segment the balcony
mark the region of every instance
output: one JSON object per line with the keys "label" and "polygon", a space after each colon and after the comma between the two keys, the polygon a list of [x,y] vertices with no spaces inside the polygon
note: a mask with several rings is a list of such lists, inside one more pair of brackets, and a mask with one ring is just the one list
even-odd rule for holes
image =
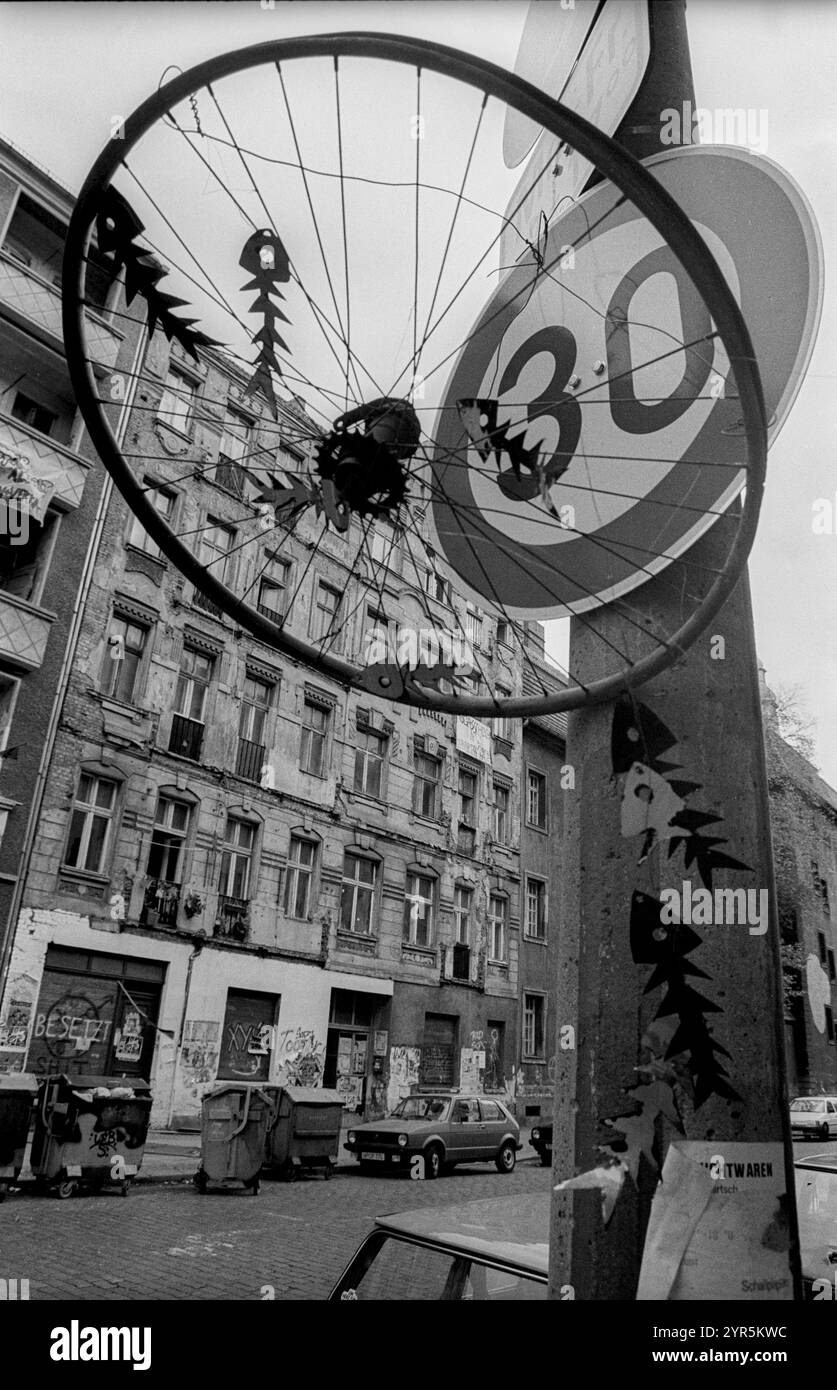
{"label": "balcony", "polygon": [[246,495],[246,475],[239,464],[221,453],[215,471],[215,482],[243,500]]}
{"label": "balcony", "polygon": [[[61,320],[61,295],[59,290],[4,251],[0,249],[0,302],[9,318],[37,336],[56,351],[63,355],[63,336]],[[96,314],[87,309],[86,339],[90,359],[104,371],[112,369],[116,362],[122,337]]]}
{"label": "balcony", "polygon": [[236,774],[241,777],[256,782],[260,782],[262,768],[265,762],[265,746],[239,737],[236,764]]}
{"label": "balcony", "polygon": [[219,619],[223,619],[224,615],[221,609],[199,589],[195,587],[192,600],[193,605],[203,611]]}
{"label": "balcony", "polygon": [[180,885],[153,878],[147,884],[140,916],[140,924],[148,926],[157,926],[176,927],[181,891]]}
{"label": "balcony", "polygon": [[7,414],[0,412],[0,456],[10,455],[17,460],[23,460],[34,477],[51,485],[51,498],[69,509],[75,509],[80,503],[89,465],[68,449],[40,432]]}
{"label": "balcony", "polygon": [[176,713],[173,717],[168,751],[198,762],[200,757],[205,726],[202,723]]}
{"label": "balcony", "polygon": [[42,664],[53,616],[12,595],[0,590],[0,659],[17,669],[31,671],[39,669]]}
{"label": "balcony", "polygon": [[249,900],[237,898],[225,895],[219,895],[218,915],[213,933],[217,937],[229,938],[241,942],[246,941],[249,935]]}
{"label": "balcony", "polygon": [[270,620],[280,625],[284,622],[282,612],[274,609],[260,602],[256,606],[258,612]]}

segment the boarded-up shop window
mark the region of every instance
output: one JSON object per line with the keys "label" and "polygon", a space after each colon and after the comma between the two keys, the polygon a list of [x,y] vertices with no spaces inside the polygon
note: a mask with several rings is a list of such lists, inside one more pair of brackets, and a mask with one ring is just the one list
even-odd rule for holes
{"label": "boarded-up shop window", "polygon": [[274,1026],[277,1020],[280,998],[275,995],[230,989],[228,993],[219,1060],[218,1079],[232,1080],[265,1081],[269,1079],[271,1058],[274,1039]]}
{"label": "boarded-up shop window", "polygon": [[421,1085],[438,1086],[448,1087],[454,1085],[455,1067],[456,1023],[455,1017],[427,1013],[425,1017],[424,1039],[421,1057]]}

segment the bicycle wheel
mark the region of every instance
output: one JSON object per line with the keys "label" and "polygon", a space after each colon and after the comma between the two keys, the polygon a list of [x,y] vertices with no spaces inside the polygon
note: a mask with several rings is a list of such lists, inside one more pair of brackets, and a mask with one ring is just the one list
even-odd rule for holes
{"label": "bicycle wheel", "polygon": [[[448,48],[382,34],[337,34],[265,43],[200,64],[147,98],[103,151],[84,183],[68,232],[63,279],[64,339],[78,403],[99,454],[150,539],[193,585],[191,601],[209,621],[231,621],[268,645],[366,692],[458,714],[526,716],[612,698],[679,659],[730,593],[753,541],[764,481],[767,415],[748,329],[712,252],[664,184],[592,126],[501,68]],[[559,216],[531,220],[550,161],[515,205],[501,137],[509,108],[541,127],[540,149],[578,149],[607,180]],[[676,632],[657,632],[624,596],[674,560],[713,524],[727,533],[727,558],[704,598],[684,595],[685,618]],[[569,621],[616,597],[646,643],[637,661],[602,635],[602,677],[582,686],[560,658]],[[131,312],[147,318],[148,347],[134,380],[114,382],[100,354],[101,276],[123,276]],[[131,392],[134,424],[121,448],[110,425],[109,404]],[[645,286],[665,283],[668,293],[645,295]]]}

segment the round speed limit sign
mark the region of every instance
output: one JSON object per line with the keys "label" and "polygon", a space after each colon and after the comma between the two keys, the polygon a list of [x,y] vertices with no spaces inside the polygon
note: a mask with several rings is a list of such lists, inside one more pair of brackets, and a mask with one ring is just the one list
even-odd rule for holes
{"label": "round speed limit sign", "polygon": [[[439,549],[471,596],[521,619],[554,618],[584,612],[627,593],[686,551],[730,504],[747,481],[736,377],[699,291],[662,237],[612,185],[604,184],[576,203],[502,280],[458,356],[442,402],[435,433],[431,519]],[[692,219],[737,298],[752,337],[762,378],[772,439],[789,411],[812,350],[821,305],[821,250],[817,230],[804,196],[789,177],[766,158],[728,147],[690,147],[657,156],[646,164]]]}

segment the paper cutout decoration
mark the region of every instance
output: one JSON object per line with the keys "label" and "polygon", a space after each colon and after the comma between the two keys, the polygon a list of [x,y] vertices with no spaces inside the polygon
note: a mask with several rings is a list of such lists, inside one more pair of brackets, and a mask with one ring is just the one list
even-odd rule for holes
{"label": "paper cutout decoration", "polygon": [[730,1057],[730,1053],[711,1036],[704,1014],[724,1012],[719,1006],[700,993],[687,982],[687,977],[711,979],[709,975],[686,958],[702,943],[702,938],[688,926],[677,922],[665,925],[660,920],[661,900],[635,890],[632,899],[630,925],[630,942],[632,958],[638,964],[653,964],[655,968],[644,989],[645,994],[664,985],[666,990],[654,1018],[677,1017],[677,1026],[666,1050],[666,1059],[688,1052],[688,1068],[694,1087],[694,1107],[696,1111],[712,1093],[733,1100],[740,1098],[731,1085],[720,1057]]}
{"label": "paper cutout decoration", "polygon": [[440,681],[445,680],[455,687],[460,684],[454,667],[438,664],[433,666],[419,665],[412,668],[386,663],[374,663],[368,667],[356,683],[359,688],[396,702],[407,694],[417,698],[422,694],[420,687],[440,690]]}
{"label": "paper cutout decoration", "polygon": [[553,1190],[566,1192],[581,1189],[600,1188],[602,1197],[602,1214],[605,1227],[609,1223],[628,1170],[623,1163],[617,1162],[607,1166],[600,1166],[557,1184]]}
{"label": "paper cutout decoration", "polygon": [[242,251],[238,265],[254,278],[241,287],[243,291],[257,290],[257,297],[248,312],[262,314],[262,326],[253,337],[253,344],[259,346],[253,374],[245,390],[246,395],[260,392],[274,419],[278,419],[278,409],[273,384],[272,373],[282,376],[281,368],[276,356],[277,347],[289,352],[289,348],[276,329],[277,321],[289,322],[283,311],[273,302],[273,298],[284,299],[278,286],[290,281],[290,263],[288,254],[280,237],[268,229],[261,229],[249,237]]}
{"label": "paper cutout decoration", "polygon": [[[701,788],[701,783],[663,776],[667,772],[678,771],[681,765],[665,761],[661,756],[677,744],[677,738],[649,708],[628,696],[618,700],[614,710],[611,739],[611,754],[614,775],[628,774],[623,790],[622,835],[645,833],[639,863],[643,862],[658,841],[668,840],[670,859],[682,844],[685,848],[684,863],[686,870],[694,863],[705,887],[711,889],[714,869],[725,868],[748,871],[751,867],[715,848],[728,842],[725,837],[704,835],[703,828],[722,822],[723,817],[687,807],[682,799]],[[639,799],[645,799],[648,806],[645,826],[632,803],[643,786],[647,788]],[[665,810],[677,807],[664,819]]]}
{"label": "paper cutout decoration", "polygon": [[814,1024],[818,1032],[822,1034],[826,1029],[826,1006],[831,1004],[831,986],[829,978],[815,954],[809,954],[806,963],[806,977],[808,998]]}
{"label": "paper cutout decoration", "polygon": [[147,327],[150,340],[159,325],[169,342],[173,339],[197,362],[199,347],[221,346],[217,342],[193,327],[196,319],[182,319],[172,313],[172,309],[184,306],[188,302],[161,291],[158,287],[166,272],[151,251],[134,243],[144,230],[144,226],[125,198],[110,186],[102,195],[96,221],[96,237],[99,250],[112,259],[114,274],[125,266],[125,298],[128,306],[138,294],[147,305]]}

